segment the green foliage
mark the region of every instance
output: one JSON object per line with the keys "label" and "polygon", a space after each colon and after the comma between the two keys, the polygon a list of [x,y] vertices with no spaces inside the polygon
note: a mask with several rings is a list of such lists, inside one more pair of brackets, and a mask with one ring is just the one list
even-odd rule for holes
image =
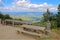
{"label": "green foliage", "polygon": [[58,10],[57,19],[57,27],[60,27],[60,3],[58,6]]}
{"label": "green foliage", "polygon": [[51,21],[51,28],[57,28],[57,22],[55,21]]}
{"label": "green foliage", "polygon": [[60,28],[54,28],[56,29],[52,29],[51,31],[56,33],[60,35]]}
{"label": "green foliage", "polygon": [[20,17],[18,20],[23,21]]}
{"label": "green foliage", "polygon": [[13,19],[10,17],[11,16],[7,14],[3,16],[5,17],[3,18],[4,20],[7,19]]}
{"label": "green foliage", "polygon": [[46,22],[40,21],[42,22],[37,22],[33,23],[33,25],[40,26],[46,27]]}
{"label": "green foliage", "polygon": [[60,3],[58,6],[58,11],[60,14]]}
{"label": "green foliage", "polygon": [[51,13],[49,10],[49,9],[46,10],[48,11],[43,14],[43,18],[40,22],[34,23],[35,25],[44,26],[46,27],[46,22],[49,20],[51,24],[51,28],[56,28],[57,26],[57,20],[56,22],[57,19],[56,14]]}
{"label": "green foliage", "polygon": [[0,11],[0,19],[3,19],[3,15]]}
{"label": "green foliage", "polygon": [[10,17],[11,16],[7,14],[3,15],[0,11],[0,19],[4,20],[7,19],[13,19]]}
{"label": "green foliage", "polygon": [[57,17],[57,26],[60,27],[60,14],[58,14]]}
{"label": "green foliage", "polygon": [[49,10],[48,8],[46,13],[45,11],[44,15],[43,13],[44,21],[50,20],[50,22],[52,18],[52,14]]}

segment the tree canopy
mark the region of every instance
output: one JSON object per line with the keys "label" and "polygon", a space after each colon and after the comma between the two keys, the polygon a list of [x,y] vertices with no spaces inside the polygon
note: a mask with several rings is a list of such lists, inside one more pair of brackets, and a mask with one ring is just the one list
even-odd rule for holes
{"label": "tree canopy", "polygon": [[57,18],[57,26],[60,27],[60,3],[58,6]]}
{"label": "tree canopy", "polygon": [[11,16],[7,14],[3,15],[0,11],[0,19],[4,20],[7,19],[13,19],[10,17]]}
{"label": "tree canopy", "polygon": [[49,20],[50,22],[53,18],[53,13],[50,12],[48,8],[47,11],[43,14],[44,20],[45,21]]}

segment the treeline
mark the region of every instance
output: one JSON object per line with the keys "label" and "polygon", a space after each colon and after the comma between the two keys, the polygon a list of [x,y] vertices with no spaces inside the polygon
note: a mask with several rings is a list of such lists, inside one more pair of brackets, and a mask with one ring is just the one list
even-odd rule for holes
{"label": "treeline", "polygon": [[0,12],[0,19],[4,20],[7,19],[12,19],[14,18],[10,17],[10,15],[6,14],[5,15]]}
{"label": "treeline", "polygon": [[11,19],[23,21],[22,20],[21,18],[16,19],[12,18],[9,14],[3,14],[0,10],[0,19],[4,20],[7,19]]}

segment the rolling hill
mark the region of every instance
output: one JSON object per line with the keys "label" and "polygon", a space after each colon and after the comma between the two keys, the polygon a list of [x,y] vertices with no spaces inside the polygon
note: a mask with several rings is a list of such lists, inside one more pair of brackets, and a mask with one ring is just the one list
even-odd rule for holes
{"label": "rolling hill", "polygon": [[40,12],[1,12],[4,14],[8,14],[15,19],[16,19],[20,18],[24,20],[35,21],[40,21],[41,20],[43,16],[41,15],[44,13]]}

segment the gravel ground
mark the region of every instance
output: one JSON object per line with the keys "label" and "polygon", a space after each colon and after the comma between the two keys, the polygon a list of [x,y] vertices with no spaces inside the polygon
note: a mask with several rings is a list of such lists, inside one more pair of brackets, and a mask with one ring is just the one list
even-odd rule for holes
{"label": "gravel ground", "polygon": [[35,40],[35,38],[34,37],[25,35],[20,33],[21,34],[17,34],[16,29],[16,28],[10,26],[0,25],[0,40]]}

